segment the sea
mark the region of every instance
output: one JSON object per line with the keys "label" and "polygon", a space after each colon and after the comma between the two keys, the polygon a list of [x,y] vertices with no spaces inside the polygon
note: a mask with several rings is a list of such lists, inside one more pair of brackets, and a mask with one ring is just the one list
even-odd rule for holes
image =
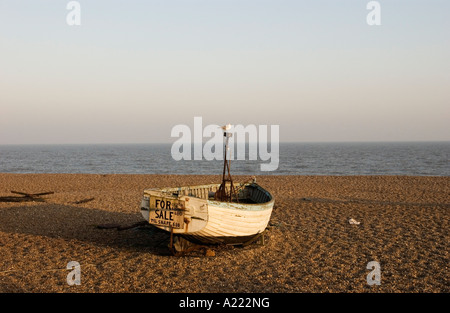
{"label": "sea", "polygon": [[[450,176],[450,142],[350,142],[334,143],[279,143],[278,161],[274,158],[262,160],[258,154],[257,160],[250,160],[247,153],[244,160],[234,159],[230,161],[231,175],[391,175],[426,176]],[[0,145],[0,173],[79,173],[112,174],[144,174],[221,175],[223,170],[223,160],[175,160],[171,152],[172,144],[82,144],[48,145]],[[274,170],[263,171],[261,164],[278,164]]]}

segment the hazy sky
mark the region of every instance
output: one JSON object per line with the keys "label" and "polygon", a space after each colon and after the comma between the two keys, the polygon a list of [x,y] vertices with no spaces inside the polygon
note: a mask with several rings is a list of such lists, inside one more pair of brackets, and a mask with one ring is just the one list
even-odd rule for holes
{"label": "hazy sky", "polygon": [[94,1],[80,0],[81,25],[69,26],[66,21],[68,0],[0,0],[0,144],[45,143],[133,143],[172,142],[170,135],[172,127],[178,124],[193,126],[194,116],[202,116],[204,124],[280,125],[280,141],[353,141],[450,140],[450,0],[388,0],[381,1],[381,25],[369,26],[366,21],[368,0],[309,0],[166,0]]}

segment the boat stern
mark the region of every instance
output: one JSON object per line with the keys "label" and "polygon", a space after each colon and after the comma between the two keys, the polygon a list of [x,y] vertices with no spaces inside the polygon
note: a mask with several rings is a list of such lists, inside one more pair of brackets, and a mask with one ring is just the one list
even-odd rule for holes
{"label": "boat stern", "polygon": [[207,225],[208,219],[208,205],[207,200],[183,195],[170,189],[147,189],[144,193],[141,203],[141,213],[144,219],[153,225],[164,230],[179,234],[187,234],[197,232],[201,230]]}

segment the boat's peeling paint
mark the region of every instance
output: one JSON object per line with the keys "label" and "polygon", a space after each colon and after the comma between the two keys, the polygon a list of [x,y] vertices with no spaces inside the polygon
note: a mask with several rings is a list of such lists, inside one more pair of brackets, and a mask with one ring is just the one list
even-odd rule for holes
{"label": "boat's peeling paint", "polygon": [[250,204],[230,202],[224,202],[212,200],[208,200],[208,204],[217,207],[226,208],[230,208],[239,210],[254,211],[259,211],[266,210],[268,207],[273,206],[274,200],[272,199],[271,201],[261,204]]}

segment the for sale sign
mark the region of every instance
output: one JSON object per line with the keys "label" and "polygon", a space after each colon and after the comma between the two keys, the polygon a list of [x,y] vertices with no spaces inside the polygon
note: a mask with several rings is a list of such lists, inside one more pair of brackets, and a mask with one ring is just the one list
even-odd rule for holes
{"label": "for sale sign", "polygon": [[170,226],[174,228],[180,229],[184,227],[184,210],[178,209],[177,206],[176,200],[169,200],[162,198],[154,198],[154,202],[152,201],[150,210],[149,219],[149,223],[160,226]]}

